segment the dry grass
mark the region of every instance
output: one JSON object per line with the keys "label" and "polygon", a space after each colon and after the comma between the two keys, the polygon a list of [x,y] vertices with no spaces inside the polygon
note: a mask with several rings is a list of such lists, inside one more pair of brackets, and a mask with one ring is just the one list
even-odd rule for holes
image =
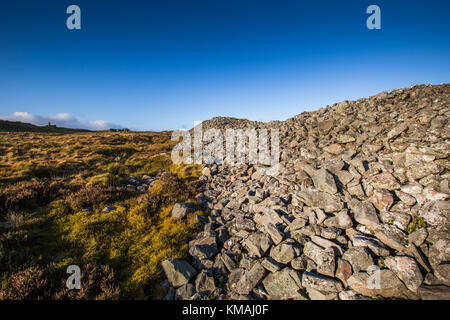
{"label": "dry grass", "polygon": [[[191,201],[202,186],[197,179],[201,174],[198,166],[174,166],[168,156],[175,143],[170,140],[170,132],[152,133],[122,133],[110,132],[62,134],[54,133],[0,133],[0,299],[90,299],[145,298],[151,297],[155,286],[161,279],[160,262],[165,259],[187,257],[187,242],[197,229],[197,212],[185,222],[173,221],[170,217],[170,210],[177,201]],[[69,264],[78,264],[86,272],[94,270],[94,275],[90,278],[86,275],[86,287],[79,291],[66,292],[60,278],[66,278],[65,269]],[[148,193],[142,194],[122,188],[120,184],[132,175],[139,178],[145,174],[150,175],[167,171]],[[118,209],[106,214],[100,211],[106,206],[114,206]],[[87,207],[93,208],[90,212],[82,211]]]}

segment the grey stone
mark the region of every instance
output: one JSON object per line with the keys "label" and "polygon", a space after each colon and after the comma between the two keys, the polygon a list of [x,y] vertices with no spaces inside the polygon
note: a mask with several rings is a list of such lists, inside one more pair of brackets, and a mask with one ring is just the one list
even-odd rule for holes
{"label": "grey stone", "polygon": [[418,296],[408,290],[405,286],[391,270],[386,269],[382,269],[371,275],[363,272],[352,275],[347,281],[348,284],[351,289],[365,296],[373,297],[380,296],[387,298],[416,299],[418,299]]}
{"label": "grey stone", "polygon": [[223,262],[223,263],[228,270],[229,271],[231,272],[232,271],[236,268],[236,263],[230,256],[226,254],[222,254],[220,257]]}
{"label": "grey stone", "polygon": [[272,248],[270,252],[270,257],[274,259],[276,261],[282,264],[287,264],[290,262],[298,255],[296,251],[298,251],[294,242],[290,241],[285,241],[276,246],[272,247]]}
{"label": "grey stone", "polygon": [[306,219],[302,218],[296,218],[290,225],[289,230],[294,231],[302,228],[306,225],[307,221]]}
{"label": "grey stone", "polygon": [[255,224],[250,218],[241,216],[238,216],[235,220],[235,225],[238,230],[255,231],[256,229]]}
{"label": "grey stone", "polygon": [[372,300],[371,298],[361,295],[355,291],[353,290],[346,290],[348,291],[343,291],[339,293],[339,299],[342,300]]}
{"label": "grey stone", "polygon": [[383,172],[383,173],[377,175],[371,176],[366,179],[367,183],[371,185],[375,188],[380,188],[384,189],[391,190],[391,191],[400,189],[401,187],[400,183],[397,180],[391,173],[387,172]]}
{"label": "grey stone", "polygon": [[335,227],[327,227],[321,229],[321,236],[327,239],[335,239],[339,237],[339,234],[340,236],[342,232],[343,231]]}
{"label": "grey stone", "polygon": [[190,213],[195,212],[196,209],[194,204],[192,203],[176,203],[173,208],[171,212],[171,214],[172,218],[179,219],[187,218],[185,217]]}
{"label": "grey stone", "polygon": [[408,129],[408,127],[407,123],[403,122],[398,125],[395,126],[392,130],[388,132],[387,137],[390,141],[390,139],[394,139],[400,135],[402,133]]}
{"label": "grey stone", "polygon": [[357,273],[361,271],[368,271],[369,267],[374,265],[373,259],[366,247],[354,247],[347,250],[342,257],[343,259],[349,261],[352,266],[353,272]]}
{"label": "grey stone", "polygon": [[193,256],[197,257],[201,259],[208,259],[216,255],[218,251],[217,245],[216,238],[212,236],[207,236],[209,237],[205,237],[198,239],[192,240],[189,244],[189,253]]}
{"label": "grey stone", "polygon": [[353,246],[358,247],[368,247],[372,252],[378,256],[388,256],[390,253],[388,249],[384,246],[382,242],[375,238],[370,237],[363,235],[356,234],[351,238],[352,240]]}
{"label": "grey stone", "polygon": [[337,189],[335,181],[333,177],[326,169],[322,168],[322,169],[317,170],[312,177],[312,179],[316,188],[320,190],[328,193],[333,194],[337,193]]}
{"label": "grey stone", "polygon": [[358,202],[353,208],[355,220],[359,223],[360,223],[367,226],[367,227],[371,228],[378,223],[379,223],[379,220],[375,209],[373,205],[369,202]]}
{"label": "grey stone", "polygon": [[291,267],[296,270],[305,270],[307,267],[307,257],[304,255],[301,256],[296,258],[291,261]]}
{"label": "grey stone", "polygon": [[308,295],[311,300],[337,300],[338,298],[338,294],[334,292],[331,292],[321,291],[311,288],[307,288],[307,293]]}
{"label": "grey stone", "polygon": [[247,272],[246,272],[236,285],[236,292],[240,294],[249,294],[253,289],[264,277],[266,273],[266,271],[263,266],[259,263],[257,263]]}
{"label": "grey stone", "polygon": [[447,263],[443,263],[438,265],[433,268],[434,273],[439,281],[443,284],[450,286],[450,265],[447,261]]}
{"label": "grey stone", "polygon": [[335,270],[335,254],[332,248],[325,249],[311,241],[305,244],[304,250],[304,254],[316,263],[317,267],[317,272],[325,275],[333,277]]}
{"label": "grey stone", "polygon": [[343,290],[343,286],[341,282],[337,280],[327,277],[309,272],[304,272],[302,276],[302,286],[306,288],[312,288],[320,291],[331,292],[338,292]]}
{"label": "grey stone", "polygon": [[305,297],[300,290],[302,289],[301,280],[299,275],[296,271],[289,268],[285,268],[280,271],[275,272],[270,274],[263,280],[263,284],[271,300],[272,299],[278,300],[289,299],[305,299]]}
{"label": "grey stone", "polygon": [[180,287],[189,282],[190,279],[196,274],[196,270],[187,262],[183,260],[173,259],[169,259],[162,262],[161,265],[171,285],[176,288]]}
{"label": "grey stone", "polygon": [[334,195],[324,192],[316,190],[303,190],[305,191],[300,191],[296,193],[296,195],[300,201],[304,202],[307,206],[316,207],[322,209],[326,212],[337,212],[343,209],[344,205],[338,196]]}
{"label": "grey stone", "polygon": [[273,224],[270,223],[266,225],[266,231],[270,236],[275,245],[278,245],[284,239],[284,235],[283,232],[279,231]]}
{"label": "grey stone", "polygon": [[399,279],[403,281],[403,282],[410,291],[416,292],[422,283],[423,277],[415,260],[409,257],[405,256],[396,256],[394,257],[386,257],[384,261],[385,265],[396,274]]}
{"label": "grey stone", "polygon": [[422,243],[423,244],[426,239],[428,235],[427,230],[423,228],[419,228],[409,234],[408,237],[409,242],[414,244],[419,247]]}
{"label": "grey stone", "polygon": [[[382,222],[388,224],[392,224],[402,230],[406,230],[411,220],[411,216],[409,213],[403,212],[395,211],[394,206],[391,210],[394,212],[386,211],[382,211],[380,214],[380,218]],[[407,211],[410,211],[409,207]]]}
{"label": "grey stone", "polygon": [[281,265],[274,260],[270,258],[267,257],[262,260],[261,265],[269,271],[271,272],[275,272],[281,269]]}
{"label": "grey stone", "polygon": [[450,240],[446,238],[443,238],[432,244],[429,254],[429,261],[432,267],[436,266],[444,262],[446,262],[450,261]]}
{"label": "grey stone", "polygon": [[338,244],[330,240],[322,238],[318,236],[312,235],[311,237],[311,241],[312,241],[320,246],[324,248],[332,248],[337,256],[342,256],[343,252],[344,252],[341,246]]}
{"label": "grey stone", "polygon": [[382,224],[384,225],[377,225],[374,229],[375,237],[377,238],[386,245],[391,248],[395,250],[400,251],[404,250],[408,246],[408,242],[407,235],[402,231],[396,227],[392,225]]}
{"label": "grey stone", "polygon": [[269,237],[269,236],[261,232],[254,232],[256,233],[252,233],[249,237],[244,240],[244,246],[247,248],[249,255],[258,257],[262,257],[269,249],[272,245],[272,241]]}
{"label": "grey stone", "polygon": [[209,274],[210,273],[206,270],[202,270],[198,275],[196,278],[195,283],[195,288],[197,293],[201,293],[210,294],[215,291],[216,288],[215,283],[213,276]]}
{"label": "grey stone", "polygon": [[394,202],[394,198],[390,191],[385,189],[374,189],[373,194],[369,199],[376,208],[381,211],[385,211],[389,210]]}
{"label": "grey stone", "polygon": [[340,280],[341,280],[345,287],[347,287],[347,280],[353,273],[351,264],[347,261],[339,258],[336,270],[335,277]]}
{"label": "grey stone", "polygon": [[231,291],[235,291],[236,289],[237,284],[243,277],[245,273],[245,270],[242,268],[236,268],[230,273],[227,285]]}
{"label": "grey stone", "polygon": [[449,211],[443,210],[444,204],[443,206],[443,201],[431,201],[426,203],[425,203],[419,212],[419,216],[425,219],[425,220],[430,226],[434,226],[436,227],[444,224],[448,222]]}

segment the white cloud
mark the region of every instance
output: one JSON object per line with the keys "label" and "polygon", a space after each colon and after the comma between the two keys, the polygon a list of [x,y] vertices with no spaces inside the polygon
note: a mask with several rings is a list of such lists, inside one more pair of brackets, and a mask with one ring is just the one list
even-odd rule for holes
{"label": "white cloud", "polygon": [[53,115],[34,115],[27,112],[15,112],[9,115],[5,114],[0,114],[0,119],[3,120],[13,121],[17,121],[34,124],[35,125],[41,126],[45,125],[49,122],[60,127],[83,129],[96,130],[104,130],[112,128],[123,128],[122,126],[103,120],[85,121],[81,121],[71,115],[67,113],[60,113]]}

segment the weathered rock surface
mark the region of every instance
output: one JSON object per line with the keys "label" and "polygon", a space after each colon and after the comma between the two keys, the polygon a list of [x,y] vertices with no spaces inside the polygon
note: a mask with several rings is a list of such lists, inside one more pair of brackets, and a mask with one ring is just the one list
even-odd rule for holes
{"label": "weathered rock surface", "polygon": [[315,262],[317,266],[317,272],[324,275],[333,277],[335,270],[335,251],[331,248],[323,248],[311,241],[306,244],[304,250],[304,254],[309,258]]}
{"label": "weathered rock surface", "polygon": [[296,243],[293,241],[286,241],[274,247],[273,246],[269,256],[274,259],[276,261],[282,264],[287,264],[293,260],[298,254],[299,250],[297,247]]}
{"label": "weathered rock surface", "polygon": [[354,207],[353,212],[354,210],[354,217],[357,222],[362,224],[370,228],[372,228],[379,223],[379,220],[375,209],[373,205],[369,202],[358,202]]}
{"label": "weathered rock surface", "polygon": [[171,216],[176,219],[181,219],[186,218],[188,214],[195,211],[195,205],[192,203],[176,203],[173,208],[171,212]]}
{"label": "weathered rock surface", "polygon": [[216,289],[215,284],[214,278],[211,273],[206,270],[202,270],[198,275],[195,280],[195,288],[197,293],[201,293],[209,295],[210,294]]}
{"label": "weathered rock surface", "polygon": [[333,194],[337,193],[337,187],[334,179],[332,175],[324,168],[317,170],[312,177],[313,182],[316,188],[321,191],[327,192],[331,194]]}
{"label": "weathered rock surface", "polygon": [[301,283],[301,279],[299,275],[296,271],[289,268],[284,268],[283,270],[270,274],[263,280],[263,284],[270,298],[278,300],[281,299],[304,299],[305,295],[300,292],[302,288]]}
{"label": "weathered rock surface", "polygon": [[315,289],[320,291],[331,292],[339,292],[343,290],[343,286],[341,282],[332,278],[327,277],[312,273],[308,272],[304,272],[302,278],[302,285],[303,287]]}
{"label": "weathered rock surface", "polygon": [[336,212],[343,209],[344,205],[337,196],[324,192],[317,190],[304,190],[299,192],[295,194],[298,199],[303,202],[307,205],[312,207],[316,207],[324,210],[327,212]]}
{"label": "weathered rock surface", "polygon": [[354,247],[347,250],[341,258],[351,263],[352,269],[355,273],[359,273],[361,271],[368,271],[369,267],[374,265],[374,262],[370,253],[365,247]]}
{"label": "weathered rock surface", "polygon": [[410,291],[416,292],[422,283],[423,277],[417,264],[414,259],[406,256],[398,256],[394,257],[389,257],[385,258],[384,262],[386,266],[396,274],[399,279],[403,281],[403,282]]}
{"label": "weathered rock surface", "polygon": [[236,291],[240,294],[249,294],[253,289],[264,277],[266,273],[266,271],[263,266],[259,263],[256,263],[249,271],[244,274],[244,275],[239,281],[236,286]]}
{"label": "weathered rock surface", "polygon": [[172,259],[168,259],[161,263],[163,269],[171,285],[176,288],[180,287],[188,283],[191,278],[196,274],[196,270],[187,262],[182,260]]}
{"label": "weathered rock surface", "polygon": [[364,273],[353,274],[347,281],[350,288],[355,291],[365,296],[374,296],[372,297],[380,296],[386,298],[418,299],[418,297],[408,290],[405,286],[392,271],[384,269],[379,271],[379,276],[376,272],[371,275]]}

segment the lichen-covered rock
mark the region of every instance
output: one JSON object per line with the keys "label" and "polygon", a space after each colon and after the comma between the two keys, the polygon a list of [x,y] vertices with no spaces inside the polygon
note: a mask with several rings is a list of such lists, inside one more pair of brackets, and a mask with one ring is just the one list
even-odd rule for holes
{"label": "lichen-covered rock", "polygon": [[337,193],[337,187],[334,179],[332,175],[324,168],[317,170],[312,177],[313,182],[315,186],[318,190],[333,194]]}
{"label": "lichen-covered rock", "polygon": [[347,261],[342,259],[339,259],[336,270],[335,277],[340,280],[341,280],[345,287],[347,287],[347,280],[351,275],[352,277],[353,272],[351,264]]}
{"label": "lichen-covered rock", "polygon": [[449,286],[441,285],[437,285],[435,286],[421,286],[419,289],[419,293],[422,300],[450,300],[450,288]]}
{"label": "lichen-covered rock", "polygon": [[271,300],[272,299],[278,300],[287,299],[303,299],[305,298],[304,294],[300,291],[302,288],[301,283],[301,279],[299,275],[295,270],[289,268],[285,268],[280,271],[270,274],[263,280],[263,284]]}
{"label": "lichen-covered rock", "polygon": [[383,173],[376,175],[367,178],[367,183],[371,185],[375,188],[381,188],[389,190],[394,190],[402,188],[400,184],[397,180],[391,173],[387,172],[383,172]]}
{"label": "lichen-covered rock", "polygon": [[245,239],[244,244],[244,245],[247,249],[250,256],[262,257],[269,249],[272,245],[272,241],[268,235],[261,232],[257,232],[252,234],[247,238]]}
{"label": "lichen-covered rock", "polygon": [[409,243],[408,240],[407,235],[402,231],[396,227],[392,225],[384,224],[380,224],[374,227],[375,233],[375,237],[379,239],[383,243],[389,247],[395,250],[400,251],[405,250]]}
{"label": "lichen-covered rock", "polygon": [[359,234],[357,234],[351,237],[351,239],[354,247],[365,247],[369,248],[372,252],[378,256],[388,256],[390,252],[389,251],[378,239],[371,237]]}
{"label": "lichen-covered rock", "polygon": [[370,275],[364,272],[356,273],[347,280],[349,287],[353,290],[365,296],[370,296],[374,297],[379,296],[386,298],[418,299],[418,296],[408,290],[405,286],[391,270],[384,269],[377,271]]}
{"label": "lichen-covered rock", "polygon": [[310,189],[308,190],[300,191],[296,193],[296,197],[307,205],[312,207],[316,207],[322,209],[327,212],[337,212],[343,209],[344,205],[342,201],[337,196],[330,194],[326,192],[319,191],[319,190]]}
{"label": "lichen-covered rock", "polygon": [[347,250],[341,258],[351,263],[352,269],[355,273],[359,273],[361,271],[368,271],[369,267],[374,265],[374,262],[370,253],[365,247],[354,247]]}
{"label": "lichen-covered rock", "polygon": [[300,251],[300,250],[294,241],[290,240],[287,240],[272,248],[270,252],[270,256],[276,261],[282,264],[287,264],[291,262],[295,257],[299,255]]}
{"label": "lichen-covered rock", "polygon": [[447,263],[442,263],[438,265],[433,268],[436,278],[443,284],[450,286],[450,265],[447,261]]}
{"label": "lichen-covered rock", "polygon": [[305,244],[305,246],[303,251],[305,255],[315,262],[317,265],[317,272],[324,275],[333,277],[335,270],[335,251],[331,248],[323,248],[311,241]]}
{"label": "lichen-covered rock", "polygon": [[429,261],[432,266],[436,266],[444,262],[446,262],[450,261],[450,240],[448,239],[439,239],[437,242],[433,243],[430,249],[429,256]]}
{"label": "lichen-covered rock", "polygon": [[260,263],[256,263],[248,272],[246,272],[236,285],[236,292],[240,294],[249,294],[258,283],[262,280],[266,273],[266,271],[262,265]]}
{"label": "lichen-covered rock", "polygon": [[360,223],[369,227],[370,228],[379,223],[379,220],[375,209],[373,205],[369,202],[358,202],[353,208],[355,220],[359,223]]}
{"label": "lichen-covered rock", "polygon": [[343,284],[338,280],[309,272],[304,272],[302,278],[302,286],[306,288],[312,288],[320,291],[331,292],[338,292],[343,290]]}
{"label": "lichen-covered rock", "polygon": [[445,209],[449,206],[445,203],[450,201],[431,201],[424,204],[421,209],[419,213],[420,217],[424,218],[427,223],[431,226],[435,226],[435,227],[443,225],[449,221],[449,215],[450,211]]}
{"label": "lichen-covered rock", "polygon": [[383,189],[374,189],[373,194],[369,199],[376,208],[381,211],[385,211],[389,210],[394,202],[394,198],[392,194],[389,190]]}
{"label": "lichen-covered rock", "polygon": [[385,265],[396,274],[399,279],[403,281],[403,282],[410,291],[416,292],[422,283],[423,277],[417,264],[414,259],[406,256],[396,256],[394,257],[386,257],[384,261]]}

